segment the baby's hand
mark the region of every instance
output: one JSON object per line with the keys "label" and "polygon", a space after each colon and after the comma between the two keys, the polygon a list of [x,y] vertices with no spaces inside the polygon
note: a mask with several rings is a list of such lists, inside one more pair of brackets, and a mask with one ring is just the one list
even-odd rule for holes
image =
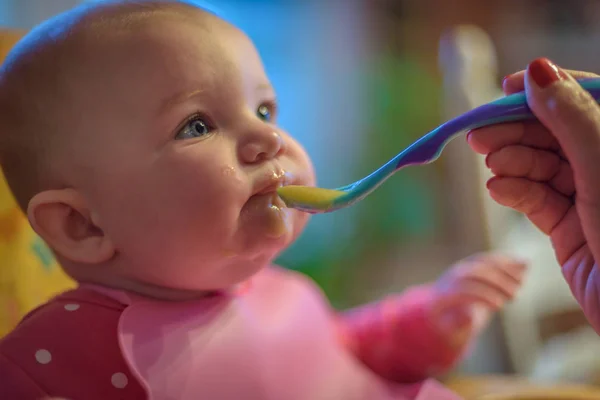
{"label": "baby's hand", "polygon": [[523,262],[505,256],[497,255],[483,254],[470,257],[457,263],[434,284],[434,292],[431,307],[431,319],[439,331],[448,338],[453,346],[463,346],[468,340],[473,330],[474,318],[473,313],[475,306],[479,305],[491,312],[500,309],[507,301],[512,299],[521,285],[526,266]]}

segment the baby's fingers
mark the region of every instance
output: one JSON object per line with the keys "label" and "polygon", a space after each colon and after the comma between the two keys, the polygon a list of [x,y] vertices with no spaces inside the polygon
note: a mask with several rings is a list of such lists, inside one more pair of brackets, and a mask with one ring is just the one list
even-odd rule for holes
{"label": "baby's fingers", "polygon": [[481,304],[494,311],[499,309],[510,295],[504,290],[500,290],[496,287],[488,285],[487,283],[479,282],[475,280],[468,280],[460,283],[456,290],[444,296],[444,309],[451,309],[457,307],[470,306],[476,304]]}
{"label": "baby's fingers", "polygon": [[[515,263],[490,265],[489,261],[479,268],[473,269],[460,278],[459,287],[461,289],[464,285],[477,284],[499,293],[506,298],[511,298],[520,285],[523,269],[522,264]],[[515,270],[510,270],[509,266],[513,266]]]}
{"label": "baby's fingers", "polygon": [[[509,279],[509,285],[513,284],[520,285],[526,270],[526,262],[517,259],[512,257],[501,254],[494,254],[484,253],[477,256],[476,260],[481,264],[480,270],[481,270],[487,281],[492,280],[496,280],[499,282],[503,282],[506,278]],[[501,275],[500,277],[496,277],[497,274]]]}

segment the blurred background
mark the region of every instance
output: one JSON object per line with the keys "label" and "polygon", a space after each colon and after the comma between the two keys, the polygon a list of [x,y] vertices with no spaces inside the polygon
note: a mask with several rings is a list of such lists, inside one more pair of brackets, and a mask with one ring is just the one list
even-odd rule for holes
{"label": "blurred background", "polygon": [[[320,185],[334,187],[349,183],[375,169],[417,138],[449,118],[502,95],[500,85],[502,76],[523,68],[534,58],[545,55],[564,67],[599,72],[600,52],[595,51],[600,39],[600,1],[518,0],[491,1],[469,0],[303,0],[216,0],[197,2],[244,29],[256,43],[279,97],[282,126],[298,138],[314,160]],[[513,303],[494,320],[456,372],[467,374],[514,373],[539,380],[564,380],[600,384],[600,341],[585,321],[562,278],[548,240],[517,215],[490,202],[484,185],[488,176],[481,158],[469,152],[463,139],[454,141],[436,164],[401,171],[364,202],[344,211],[313,217],[304,235],[279,260],[282,265],[305,272],[321,285],[335,306],[342,309],[437,278],[455,261],[473,253],[490,250],[506,251],[532,261],[524,289]],[[49,254],[35,236],[28,235],[21,246],[44,266],[24,276],[16,254],[3,244],[5,260],[0,267],[0,316],[6,329],[20,316],[60,284],[56,266],[48,261]],[[39,22],[80,2],[75,0],[0,0],[0,57],[5,53],[17,37]],[[0,211],[0,242],[7,243],[17,224],[11,205]]]}

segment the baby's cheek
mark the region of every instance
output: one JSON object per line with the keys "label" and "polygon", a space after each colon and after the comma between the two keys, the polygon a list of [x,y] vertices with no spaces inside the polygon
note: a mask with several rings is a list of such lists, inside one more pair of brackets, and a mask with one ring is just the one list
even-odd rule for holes
{"label": "baby's cheek", "polygon": [[296,160],[298,170],[297,173],[301,179],[305,181],[303,184],[310,186],[316,185],[316,178],[314,168],[312,161],[308,155],[303,148],[298,145],[293,152],[294,159]]}
{"label": "baby's cheek", "polygon": [[183,195],[185,204],[180,208],[185,209],[188,219],[200,222],[215,232],[213,236],[216,240],[218,232],[223,231],[223,235],[229,235],[228,231],[235,228],[242,208],[250,195],[249,184],[240,173],[238,168],[227,163],[222,163],[209,166],[196,170],[194,174],[189,175],[188,183],[185,188],[179,190],[186,190]]}

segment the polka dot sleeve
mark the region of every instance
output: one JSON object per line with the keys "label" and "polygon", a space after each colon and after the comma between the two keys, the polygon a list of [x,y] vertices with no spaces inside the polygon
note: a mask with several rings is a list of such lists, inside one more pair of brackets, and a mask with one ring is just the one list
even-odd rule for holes
{"label": "polka dot sleeve", "polygon": [[38,399],[45,398],[48,394],[43,391],[26,373],[10,360],[0,353],[0,399]]}
{"label": "polka dot sleeve", "polygon": [[[125,306],[94,292],[79,289],[63,295],[44,305],[27,316],[16,329],[0,341],[0,352],[4,357],[1,361],[0,382],[0,399],[38,399],[46,397],[62,397],[70,399],[102,400],[109,399],[145,399],[145,390],[132,374],[122,355],[118,342],[118,323]],[[32,395],[3,395],[2,390],[12,393],[36,393]],[[12,379],[4,379],[5,374]]]}

